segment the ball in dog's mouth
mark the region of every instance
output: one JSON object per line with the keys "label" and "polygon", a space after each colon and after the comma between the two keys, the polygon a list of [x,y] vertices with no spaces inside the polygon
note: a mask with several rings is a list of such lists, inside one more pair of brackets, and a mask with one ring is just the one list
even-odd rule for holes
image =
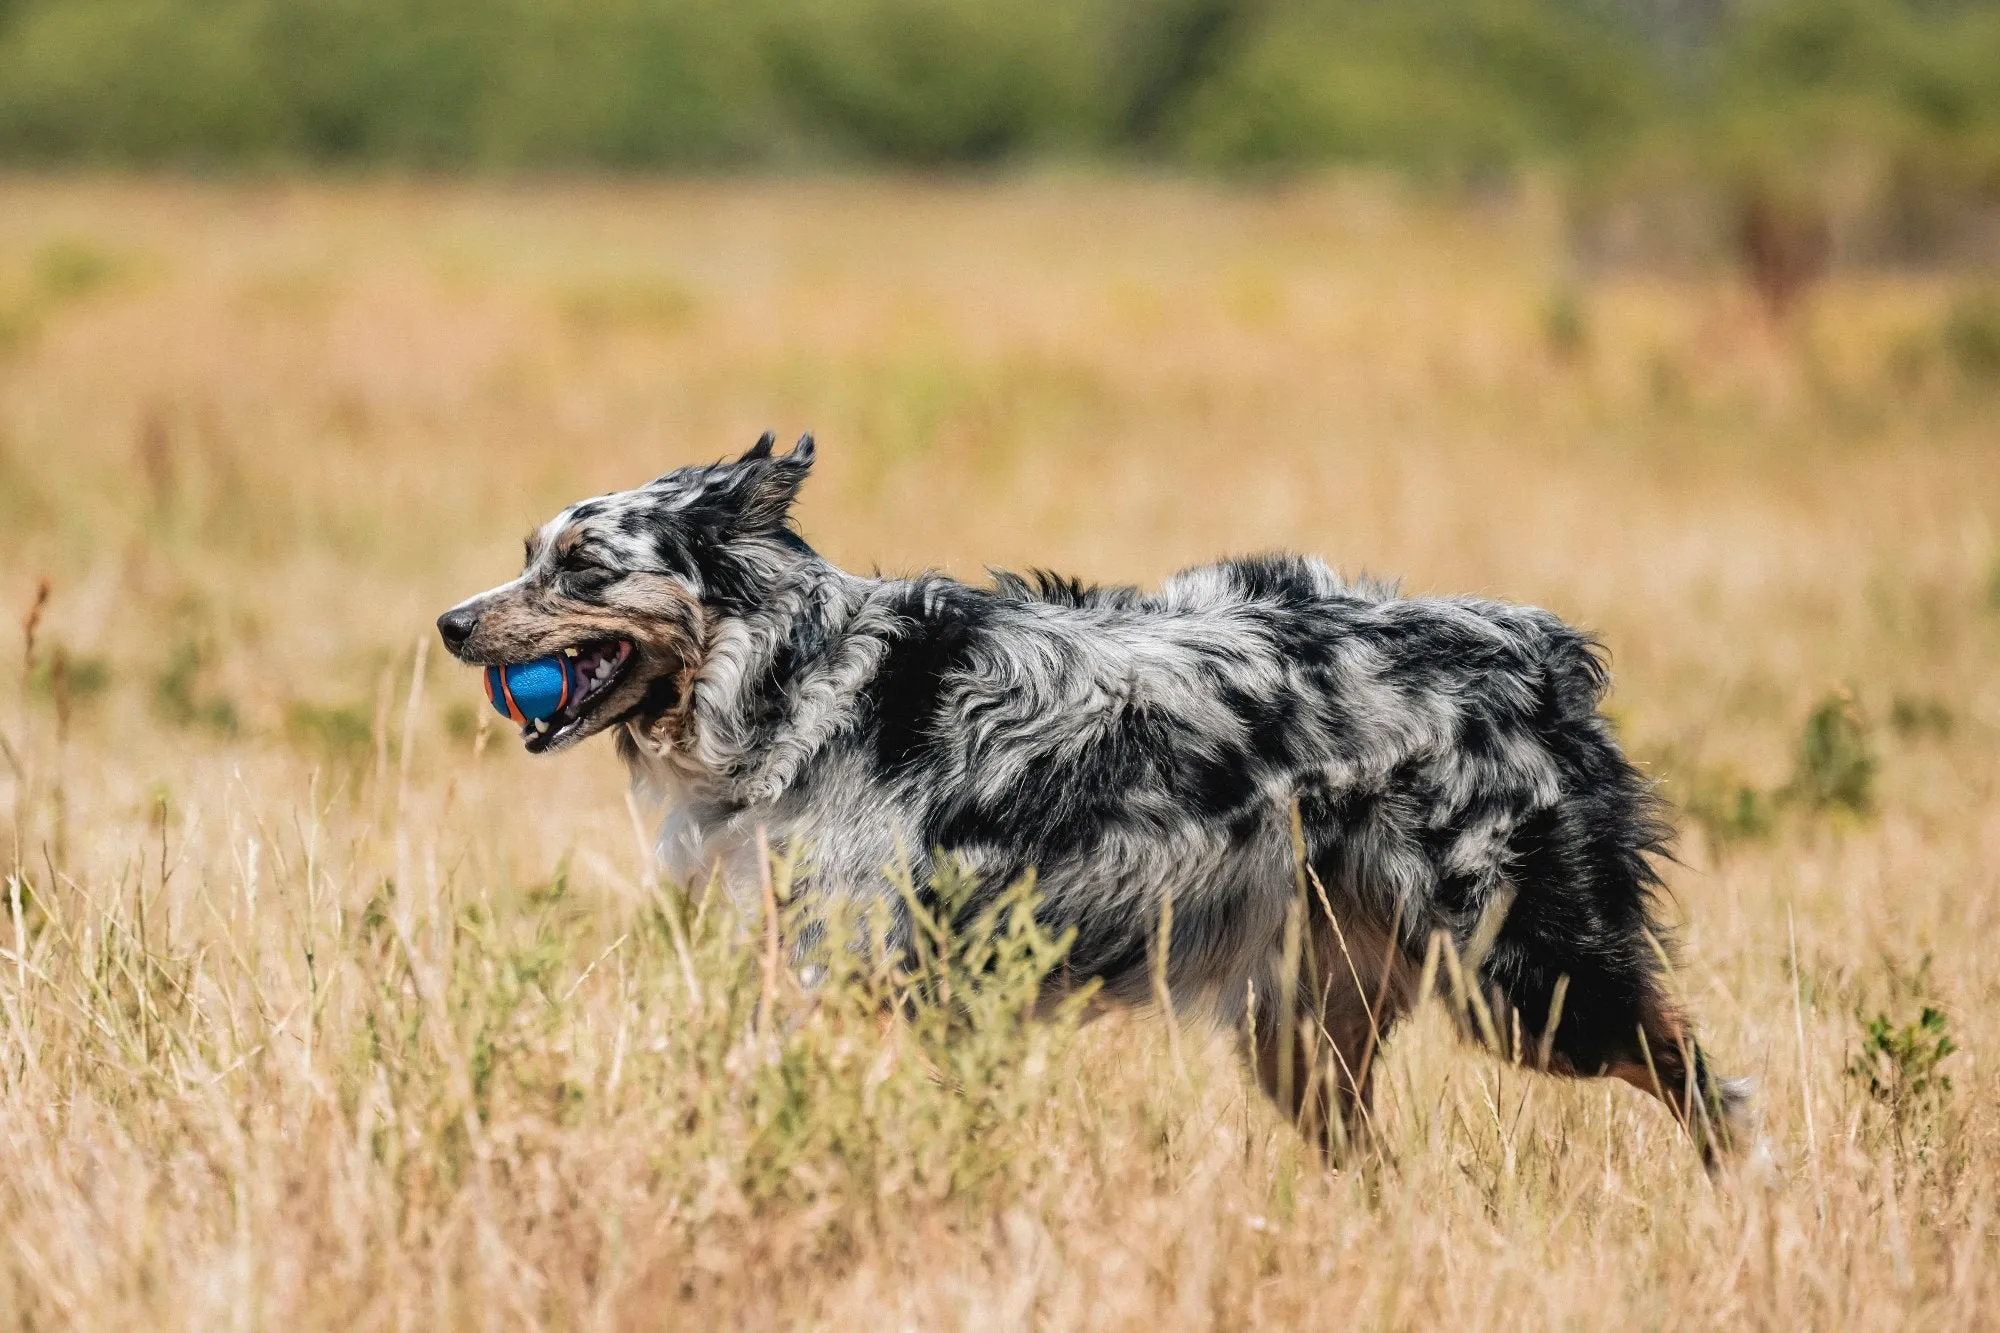
{"label": "ball in dog's mouth", "polygon": [[546,717],[525,719],[519,733],[529,753],[539,753],[569,737],[601,702],[631,662],[634,650],[629,640],[600,640],[569,647],[551,659],[560,664],[563,675],[562,702]]}

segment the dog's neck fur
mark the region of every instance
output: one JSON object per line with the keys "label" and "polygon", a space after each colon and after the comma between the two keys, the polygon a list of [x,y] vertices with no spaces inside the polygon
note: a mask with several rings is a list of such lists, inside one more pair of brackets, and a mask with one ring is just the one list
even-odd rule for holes
{"label": "dog's neck fur", "polygon": [[620,735],[620,750],[638,787],[690,809],[703,821],[778,801],[812,757],[850,720],[853,701],[879,664],[892,618],[880,610],[875,595],[886,581],[850,575],[795,539],[734,551],[730,569],[717,581],[731,586],[711,604],[701,659],[675,709],[665,717],[629,723]]}

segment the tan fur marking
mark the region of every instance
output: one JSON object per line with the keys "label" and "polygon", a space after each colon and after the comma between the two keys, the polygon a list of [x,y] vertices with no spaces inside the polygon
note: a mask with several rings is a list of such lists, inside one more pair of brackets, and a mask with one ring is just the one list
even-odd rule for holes
{"label": "tan fur marking", "polygon": [[[480,608],[479,624],[463,655],[470,661],[520,662],[551,655],[586,639],[622,640],[631,643],[639,659],[591,715],[607,721],[627,711],[642,699],[649,684],[668,675],[675,680],[679,694],[672,712],[664,719],[647,719],[649,736],[664,724],[675,739],[683,732],[691,691],[689,687],[704,658],[706,634],[703,608],[690,592],[670,577],[633,573],[616,588],[616,605],[603,605],[574,600],[534,582],[522,582],[489,595]],[[578,738],[597,729],[590,725]]]}

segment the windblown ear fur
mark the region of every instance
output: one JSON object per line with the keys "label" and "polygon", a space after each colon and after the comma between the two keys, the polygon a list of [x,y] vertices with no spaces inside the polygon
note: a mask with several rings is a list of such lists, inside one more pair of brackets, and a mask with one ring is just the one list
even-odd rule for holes
{"label": "windblown ear fur", "polygon": [[773,527],[783,525],[791,506],[810,471],[816,451],[812,434],[803,434],[788,454],[772,454],[773,435],[767,431],[743,456],[727,467],[729,477],[722,492],[734,508],[734,522],[748,528]]}

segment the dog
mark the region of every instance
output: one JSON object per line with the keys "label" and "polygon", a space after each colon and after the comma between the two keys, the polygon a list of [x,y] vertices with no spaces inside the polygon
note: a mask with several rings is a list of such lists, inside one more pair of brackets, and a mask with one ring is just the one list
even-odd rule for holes
{"label": "dog", "polygon": [[[1739,1140],[1748,1088],[1715,1075],[1687,1017],[1670,998],[1656,898],[1671,835],[1659,801],[1598,710],[1609,680],[1596,642],[1546,611],[1468,598],[1408,598],[1292,554],[1233,559],[1180,572],[1151,594],[1035,574],[977,587],[935,574],[899,580],[844,573],[801,539],[789,512],[815,458],[810,434],[782,453],[768,433],[743,455],[571,505],[528,538],[522,574],[449,610],[436,622],[447,649],[467,664],[509,664],[575,650],[588,682],[554,718],[522,728],[527,750],[550,754],[611,730],[636,784],[668,798],[657,850],[670,875],[756,885],[762,847],[804,847],[804,893],[882,903],[891,947],[907,945],[909,910],[884,868],[906,863],[921,895],[945,860],[975,878],[986,900],[1033,870],[1040,921],[1072,936],[1064,976],[1098,982],[1106,1000],[1148,1004],[1163,977],[1171,1005],[1241,1027],[1263,1088],[1332,1157],[1367,1132],[1375,1052],[1418,997],[1425,966],[1467,970],[1462,1024],[1500,1052],[1556,1075],[1619,1078],[1664,1101],[1713,1168]],[[1171,936],[1156,960],[1169,903]]]}

